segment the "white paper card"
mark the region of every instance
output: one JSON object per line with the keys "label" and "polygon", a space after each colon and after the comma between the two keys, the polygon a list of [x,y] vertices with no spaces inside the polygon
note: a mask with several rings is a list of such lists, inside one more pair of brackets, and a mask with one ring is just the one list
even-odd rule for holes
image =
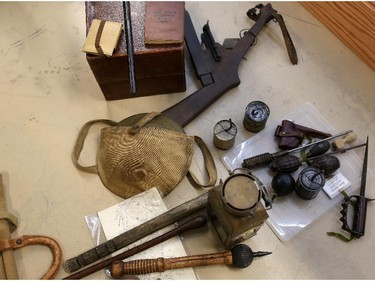
{"label": "white paper card", "polygon": [[324,185],[323,189],[326,193],[331,199],[337,196],[340,192],[344,190],[352,184],[339,172],[338,173],[333,176],[333,177],[326,181],[325,185]]}
{"label": "white paper card", "polygon": [[[167,209],[157,189],[153,188],[113,206],[103,210],[98,213],[105,236],[109,240],[167,211]],[[146,259],[151,259],[161,257],[165,258],[186,256],[186,252],[179,237],[174,237],[149,249],[131,257],[125,260]],[[139,275],[140,279],[162,279],[160,280],[171,279],[175,280],[180,279],[189,280],[197,278],[192,268],[184,268],[186,269],[171,270],[159,273],[155,273],[144,275]],[[142,239],[123,249],[122,252],[128,249],[152,239],[172,229],[173,225],[164,229],[157,231]],[[120,250],[113,255],[120,254]]]}

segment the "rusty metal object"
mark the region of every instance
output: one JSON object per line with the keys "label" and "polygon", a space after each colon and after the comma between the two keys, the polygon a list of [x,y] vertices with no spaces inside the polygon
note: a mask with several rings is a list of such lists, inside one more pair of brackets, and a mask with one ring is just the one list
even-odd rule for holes
{"label": "rusty metal object", "polygon": [[[351,238],[359,238],[365,235],[365,230],[367,210],[367,202],[375,200],[365,197],[365,193],[367,176],[368,152],[368,145],[369,137],[367,136],[365,153],[364,156],[362,170],[360,189],[359,195],[346,196],[343,203],[341,205],[342,207],[340,220],[343,224],[342,229],[350,233]],[[352,222],[352,226],[349,226],[348,219],[348,209],[350,204],[354,204],[354,209]]]}

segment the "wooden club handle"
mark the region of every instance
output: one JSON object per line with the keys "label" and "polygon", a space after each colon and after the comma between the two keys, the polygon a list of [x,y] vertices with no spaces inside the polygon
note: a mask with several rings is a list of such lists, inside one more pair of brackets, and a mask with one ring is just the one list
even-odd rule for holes
{"label": "wooden club handle", "polygon": [[111,266],[111,276],[116,279],[120,278],[125,275],[133,275],[146,274],[156,272],[163,272],[167,270],[184,268],[191,267],[203,266],[219,264],[225,264],[229,265],[233,263],[231,251],[226,251],[221,253],[210,254],[190,256],[174,258],[162,258],[152,259],[136,260],[127,262],[119,261],[114,262]]}

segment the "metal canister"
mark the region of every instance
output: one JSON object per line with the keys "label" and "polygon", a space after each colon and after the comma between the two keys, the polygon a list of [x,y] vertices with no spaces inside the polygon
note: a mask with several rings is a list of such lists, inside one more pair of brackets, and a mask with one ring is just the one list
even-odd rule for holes
{"label": "metal canister", "polygon": [[295,190],[296,194],[303,199],[308,200],[315,198],[325,185],[325,179],[324,172],[318,168],[313,166],[309,166],[302,170],[298,177]]}
{"label": "metal canister", "polygon": [[236,216],[244,216],[250,214],[259,202],[261,198],[260,181],[250,174],[241,173],[239,174],[234,174],[227,178],[223,184],[222,189],[222,199],[225,204],[224,205],[228,212]]}
{"label": "metal canister", "polygon": [[268,218],[267,212],[260,201],[262,195],[260,188],[264,185],[256,177],[249,173],[235,173],[233,172],[224,182],[208,191],[208,202],[207,211],[213,225],[221,241],[226,249],[230,249],[235,245],[255,235]]}
{"label": "metal canister", "polygon": [[217,123],[214,128],[214,144],[217,148],[225,150],[230,149],[234,145],[237,132],[237,128],[230,118],[229,120],[222,120]]}
{"label": "metal canister", "polygon": [[270,110],[268,106],[264,103],[260,101],[253,101],[248,104],[245,111],[245,115],[243,120],[243,124],[246,129],[251,132],[256,133],[262,130],[265,126],[268,118],[270,114]]}

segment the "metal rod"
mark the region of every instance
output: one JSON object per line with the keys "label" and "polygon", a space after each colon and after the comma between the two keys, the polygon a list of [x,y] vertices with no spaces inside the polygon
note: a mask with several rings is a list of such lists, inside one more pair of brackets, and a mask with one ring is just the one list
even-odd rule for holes
{"label": "metal rod", "polygon": [[361,143],[363,144],[356,145],[346,148],[344,148],[330,152],[326,153],[325,154],[312,157],[309,157],[308,160],[313,160],[319,158],[323,156],[328,156],[341,153],[345,153],[345,152],[361,147],[368,145],[365,143]]}
{"label": "metal rod", "polygon": [[367,177],[367,171],[368,153],[368,142],[369,138],[367,135],[366,144],[365,154],[364,156],[362,172],[361,181],[360,192],[360,196],[365,196],[366,181]]}
{"label": "metal rod", "polygon": [[124,25],[126,40],[126,44],[128,60],[129,76],[130,91],[134,96],[136,93],[136,83],[135,76],[134,55],[134,48],[132,32],[131,11],[130,5],[130,1],[123,1],[124,17]]}
{"label": "metal rod", "polygon": [[343,132],[330,137],[319,140],[290,150],[281,150],[277,152],[273,153],[265,153],[250,157],[243,160],[242,166],[243,168],[252,169],[266,165],[270,164],[274,160],[306,148],[323,142],[328,141],[333,139],[347,134],[351,132],[352,132],[352,130],[348,130],[348,131]]}
{"label": "metal rod", "polygon": [[301,146],[287,151],[289,152],[287,153],[292,153],[298,151],[316,144],[322,143],[322,142],[331,140],[341,136],[346,135],[352,132],[352,130],[348,130],[334,135],[330,137],[325,138],[311,143],[304,145]]}

